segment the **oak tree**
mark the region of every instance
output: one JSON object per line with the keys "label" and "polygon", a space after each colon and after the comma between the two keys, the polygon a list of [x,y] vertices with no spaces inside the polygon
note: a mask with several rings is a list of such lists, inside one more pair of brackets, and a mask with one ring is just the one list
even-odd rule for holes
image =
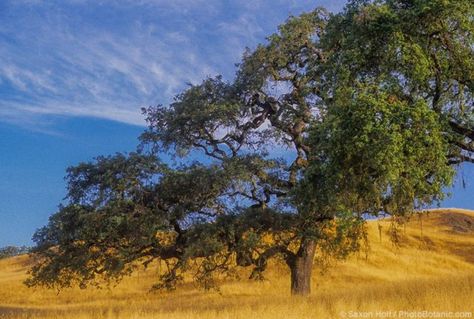
{"label": "oak tree", "polygon": [[[469,1],[431,1],[388,0],[384,1],[353,1],[339,14],[330,14],[322,9],[289,18],[265,43],[245,52],[234,79],[229,82],[218,76],[188,87],[170,105],[151,107],[144,110],[149,126],[142,136],[137,153],[104,157],[68,169],[68,197],[66,202],[35,235],[37,261],[27,284],[53,287],[82,286],[120,279],[140,265],[159,260],[167,265],[156,287],[173,289],[187,271],[194,272],[194,278],[206,287],[212,286],[214,275],[230,273],[235,267],[252,267],[251,278],[261,278],[270,258],[280,258],[289,266],[292,294],[309,294],[314,261],[319,257],[343,258],[360,249],[365,235],[365,215],[385,213],[398,217],[443,198],[443,188],[451,183],[454,164],[472,160],[473,117],[473,4]],[[171,154],[179,164],[164,163],[163,154]]]}

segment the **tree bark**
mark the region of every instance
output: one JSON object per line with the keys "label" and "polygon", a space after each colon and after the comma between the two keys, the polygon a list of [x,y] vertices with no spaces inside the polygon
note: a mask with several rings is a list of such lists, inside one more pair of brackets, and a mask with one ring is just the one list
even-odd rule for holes
{"label": "tree bark", "polygon": [[314,240],[303,240],[299,249],[297,253],[287,258],[287,263],[290,268],[291,272],[291,294],[293,295],[306,296],[310,294],[311,290],[311,278],[314,259],[316,245]]}

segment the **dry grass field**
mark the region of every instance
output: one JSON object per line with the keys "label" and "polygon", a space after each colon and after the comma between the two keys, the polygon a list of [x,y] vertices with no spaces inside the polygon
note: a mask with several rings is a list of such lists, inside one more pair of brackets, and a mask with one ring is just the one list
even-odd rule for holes
{"label": "dry grass field", "polygon": [[[445,317],[469,317],[469,314],[455,314],[454,312],[474,312],[474,212],[455,209],[439,209],[431,212],[420,219],[415,215],[401,232],[401,245],[396,248],[388,238],[388,221],[369,221],[370,250],[367,260],[364,253],[332,266],[323,276],[317,269],[313,277],[313,294],[307,298],[289,297],[289,272],[283,265],[273,264],[264,282],[253,282],[245,279],[224,281],[219,292],[204,292],[190,283],[185,283],[174,292],[149,293],[159,267],[139,271],[113,289],[68,289],[60,292],[27,288],[22,285],[29,263],[27,256],[0,260],[0,318],[98,318],[146,319],[151,318],[309,318],[424,318],[422,313],[415,317],[413,311],[443,312]],[[382,225],[382,237],[379,236],[378,224]]]}

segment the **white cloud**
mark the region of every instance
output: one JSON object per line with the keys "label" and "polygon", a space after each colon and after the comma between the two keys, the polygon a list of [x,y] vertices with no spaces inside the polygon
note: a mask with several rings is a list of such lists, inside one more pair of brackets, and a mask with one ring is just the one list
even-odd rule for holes
{"label": "white cloud", "polygon": [[105,0],[101,1],[79,0],[64,2],[63,1],[6,1],[6,14],[0,12],[3,21],[0,27],[0,114],[4,120],[21,122],[22,117],[42,118],[49,115],[98,117],[138,125],[145,125],[140,107],[168,102],[188,83],[198,83],[203,77],[220,73],[230,77],[234,72],[233,64],[237,62],[246,46],[253,46],[276,29],[276,24],[284,19],[290,10],[302,11],[303,6],[281,0],[275,4],[270,1],[236,1],[231,4],[216,0],[178,0],[174,1],[156,0]]}

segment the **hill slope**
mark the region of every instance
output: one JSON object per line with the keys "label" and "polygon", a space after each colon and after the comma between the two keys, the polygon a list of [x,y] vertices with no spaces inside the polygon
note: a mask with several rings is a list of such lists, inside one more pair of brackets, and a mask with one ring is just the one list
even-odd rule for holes
{"label": "hill slope", "polygon": [[[69,289],[60,293],[38,289],[29,289],[22,285],[29,263],[28,257],[24,256],[0,260],[0,318],[212,318],[358,318],[362,317],[383,318],[408,318],[410,313],[403,314],[397,311],[474,312],[474,211],[455,209],[435,209],[420,217],[414,216],[400,232],[400,246],[396,248],[389,239],[389,221],[369,221],[369,237],[370,249],[367,259],[364,253],[329,268],[323,276],[317,269],[313,277],[313,294],[308,298],[289,298],[289,272],[282,264],[273,264],[264,282],[255,282],[244,280],[230,280],[223,283],[220,292],[203,292],[187,282],[174,293],[147,293],[156,278],[158,267],[140,271],[111,290],[89,290]],[[460,314],[467,318],[469,314]]]}

